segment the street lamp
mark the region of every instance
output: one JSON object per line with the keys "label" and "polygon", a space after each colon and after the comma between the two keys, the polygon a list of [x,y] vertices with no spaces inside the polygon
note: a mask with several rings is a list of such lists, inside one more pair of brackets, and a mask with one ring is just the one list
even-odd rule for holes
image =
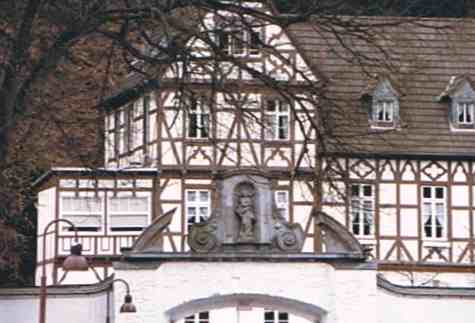
{"label": "street lamp", "polygon": [[120,309],[120,313],[134,313],[138,310],[136,310],[136,306],[132,303],[132,297],[130,293],[130,287],[128,283],[124,280],[119,278],[113,280],[112,283],[119,282],[125,284],[126,288],[126,294],[124,298],[124,303],[121,305]]}
{"label": "street lamp", "polygon": [[40,298],[39,319],[39,323],[45,323],[46,315],[46,308],[47,290],[46,283],[47,279],[46,274],[46,236],[51,225],[60,222],[64,222],[73,228],[75,236],[74,235],[75,244],[70,249],[71,254],[64,260],[63,265],[63,269],[67,271],[86,271],[90,268],[86,258],[81,255],[82,250],[82,246],[78,241],[78,236],[77,229],[71,221],[64,219],[57,219],[48,223],[45,228],[43,232],[43,243],[42,272],[40,290]]}

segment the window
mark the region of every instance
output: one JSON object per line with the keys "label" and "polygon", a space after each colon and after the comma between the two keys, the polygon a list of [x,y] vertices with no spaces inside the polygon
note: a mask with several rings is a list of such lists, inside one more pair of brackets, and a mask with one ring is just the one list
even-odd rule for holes
{"label": "window", "polygon": [[474,103],[472,102],[458,102],[456,106],[456,122],[458,125],[465,126],[473,126],[474,122]]}
{"label": "window", "polygon": [[249,27],[240,27],[238,28],[234,28],[222,31],[219,34],[219,46],[223,51],[226,55],[235,56],[242,56],[246,55],[255,56],[259,55],[259,50],[262,45],[262,33],[260,28],[256,28],[251,30]]}
{"label": "window", "polygon": [[446,188],[437,186],[422,186],[422,199],[423,205],[422,214],[424,234],[425,238],[442,238],[445,234],[446,212],[447,212],[446,201]]}
{"label": "window", "polygon": [[206,108],[201,100],[192,100],[192,101],[189,107],[188,116],[188,138],[208,138],[209,136],[210,124],[209,126],[210,119],[209,110]]}
{"label": "window", "polygon": [[375,121],[380,122],[388,122],[392,123],[394,118],[393,119],[394,113],[394,102],[392,101],[378,101],[375,105],[375,115],[374,117]]}
{"label": "window", "polygon": [[150,136],[151,127],[150,120],[150,113],[153,96],[150,94],[146,94],[133,104],[119,109],[108,115],[107,124],[107,132],[108,136],[106,146],[108,159],[117,159],[126,155],[132,154],[139,147],[143,147],[143,154],[146,162],[149,156],[148,145],[151,139]]}
{"label": "window", "polygon": [[210,191],[206,190],[186,190],[186,208],[187,228],[189,233],[192,224],[197,223],[204,221],[209,217],[210,213]]}
{"label": "window", "polygon": [[352,214],[351,224],[352,232],[357,236],[368,236],[373,234],[373,220],[374,200],[374,196],[373,189],[372,185],[366,184],[351,184],[351,216]]}
{"label": "window", "polygon": [[114,196],[109,196],[108,203],[109,227],[112,232],[135,231],[142,231],[149,223],[151,216],[151,204],[150,193],[146,192],[137,192],[135,196],[130,192],[125,192],[120,195]]}
{"label": "window", "polygon": [[270,310],[265,310],[264,313],[264,323],[289,323],[289,317],[288,313]]}
{"label": "window", "polygon": [[[60,210],[61,218],[71,221],[76,227],[78,231],[100,231],[102,226],[103,212],[103,199],[102,197],[87,193],[83,193],[83,195],[76,196],[74,192],[62,192],[60,199]],[[74,230],[65,224],[64,228],[70,231]]]}
{"label": "window", "polygon": [[290,109],[289,104],[279,99],[270,99],[266,101],[265,112],[265,120],[264,124],[266,128],[265,130],[266,134],[266,139],[271,140],[285,140],[289,139],[289,131]]}
{"label": "window", "polygon": [[288,220],[288,210],[289,206],[288,199],[288,192],[286,191],[276,191],[275,194],[275,199],[277,210],[279,213],[284,219]]}
{"label": "window", "polygon": [[187,323],[208,323],[210,322],[209,317],[209,312],[199,312],[201,313],[191,315],[186,317],[185,318],[184,322]]}
{"label": "window", "polygon": [[393,129],[400,126],[399,103],[399,99],[401,96],[401,92],[394,86],[397,84],[390,80],[388,76],[378,76],[377,80],[371,80],[363,94],[362,99],[363,104],[367,110],[369,115],[369,124],[372,129]]}

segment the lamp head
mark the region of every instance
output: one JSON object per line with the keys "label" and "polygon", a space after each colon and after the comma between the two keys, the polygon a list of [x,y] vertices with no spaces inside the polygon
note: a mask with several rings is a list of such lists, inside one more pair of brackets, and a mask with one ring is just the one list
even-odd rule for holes
{"label": "lamp head", "polygon": [[82,255],[82,246],[80,243],[76,243],[78,244],[72,245],[70,250],[71,254],[64,260],[63,265],[63,269],[67,271],[86,271],[89,269],[89,265],[87,260],[85,256]]}
{"label": "lamp head", "polygon": [[134,313],[138,310],[136,310],[136,306],[132,303],[132,297],[130,294],[126,294],[126,295],[124,298],[124,305],[123,303],[120,309],[121,314],[122,313]]}

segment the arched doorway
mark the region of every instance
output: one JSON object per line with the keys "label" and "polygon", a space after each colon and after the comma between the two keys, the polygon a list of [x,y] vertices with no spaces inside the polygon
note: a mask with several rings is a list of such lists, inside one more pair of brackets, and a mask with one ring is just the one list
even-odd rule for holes
{"label": "arched doorway", "polygon": [[[233,322],[242,323],[248,323],[240,319],[240,311],[249,311],[255,308],[278,311],[278,313],[286,313],[299,318],[299,321],[305,321],[313,323],[324,323],[327,312],[323,309],[315,305],[287,298],[260,294],[232,294],[230,295],[216,295],[211,297],[189,301],[169,309],[165,313],[169,322],[177,322],[196,313],[208,312],[213,310],[230,309],[229,313],[233,313],[231,309],[235,309],[236,318]],[[262,320],[256,320],[256,322],[265,322],[264,316]],[[274,321],[278,323],[279,319]]]}

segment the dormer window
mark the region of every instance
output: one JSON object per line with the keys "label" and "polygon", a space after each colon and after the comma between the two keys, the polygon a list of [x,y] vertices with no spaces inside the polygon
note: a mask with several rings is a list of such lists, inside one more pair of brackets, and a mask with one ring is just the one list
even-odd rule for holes
{"label": "dormer window", "polygon": [[398,127],[400,119],[399,114],[399,102],[400,92],[396,90],[393,85],[387,77],[380,77],[376,79],[372,79],[368,87],[363,94],[362,99],[368,110],[369,116],[369,124],[372,129],[393,129]]}
{"label": "dormer window", "polygon": [[443,103],[448,104],[449,113],[449,122],[453,131],[464,130],[475,130],[475,91],[473,88],[471,80],[468,76],[459,76],[457,77],[453,76],[450,80],[445,90],[438,96],[438,101]]}

